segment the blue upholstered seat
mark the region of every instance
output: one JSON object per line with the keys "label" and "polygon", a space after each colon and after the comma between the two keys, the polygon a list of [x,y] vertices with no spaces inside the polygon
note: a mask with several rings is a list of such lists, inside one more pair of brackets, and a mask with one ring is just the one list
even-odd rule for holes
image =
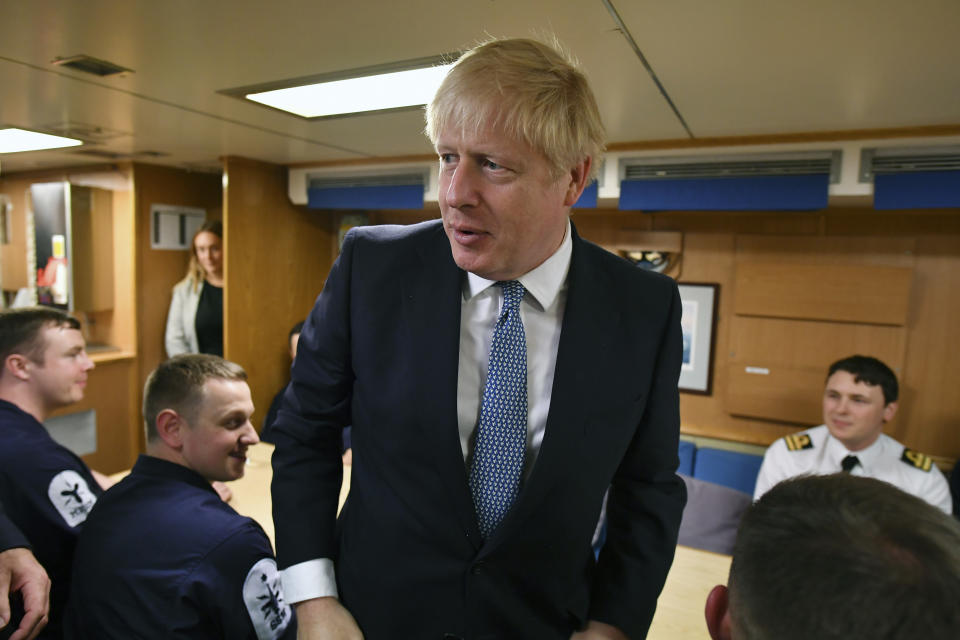
{"label": "blue upholstered seat", "polygon": [[753,495],[757,477],[762,461],[762,456],[750,454],[704,447],[697,448],[693,477],[732,488]]}

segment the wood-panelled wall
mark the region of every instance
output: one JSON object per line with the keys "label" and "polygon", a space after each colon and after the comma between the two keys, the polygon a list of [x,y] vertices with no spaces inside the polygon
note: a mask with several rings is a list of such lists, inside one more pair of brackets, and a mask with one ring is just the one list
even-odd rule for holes
{"label": "wood-panelled wall", "polygon": [[[960,299],[955,293],[960,287],[960,210],[887,212],[837,208],[821,212],[799,213],[726,213],[704,212],[649,214],[607,211],[584,211],[573,214],[580,234],[602,244],[616,244],[619,236],[631,230],[664,230],[684,232],[684,247],[678,280],[720,283],[720,292],[713,394],[709,396],[681,394],[681,424],[684,433],[764,445],[799,428],[797,423],[747,418],[730,414],[726,400],[731,382],[728,363],[737,358],[738,340],[766,340],[784,350],[797,347],[789,321],[763,335],[752,336],[748,330],[733,333],[738,244],[757,244],[757,236],[769,236],[761,241],[771,248],[768,259],[783,266],[810,259],[801,255],[810,242],[831,247],[822,257],[825,264],[890,265],[912,264],[913,274],[903,333],[877,356],[890,358],[903,348],[903,364],[897,372],[901,383],[901,409],[886,431],[910,446],[947,460],[960,457],[960,395],[952,391],[960,375],[960,360],[953,355],[951,346],[960,340]],[[799,407],[818,406],[823,380],[830,361],[855,353],[865,345],[878,343],[865,332],[885,332],[881,326],[853,330],[839,323],[822,325],[821,341],[831,341],[837,354],[810,376],[809,389],[790,398]],[[907,256],[897,252],[904,242],[914,247]],[[809,425],[810,419],[795,422]]]}
{"label": "wood-panelled wall", "polygon": [[137,275],[137,310],[139,370],[137,380],[139,390],[138,399],[142,394],[142,388],[147,376],[166,357],[164,338],[167,314],[172,295],[172,287],[185,276],[190,252],[182,250],[160,250],[151,248],[151,205],[162,204],[201,208],[207,211],[207,219],[220,219],[222,215],[222,197],[221,176],[217,174],[194,172],[154,165],[133,164],[133,175],[135,199]]}
{"label": "wood-panelled wall", "polygon": [[[130,165],[110,165],[12,174],[0,181],[0,193],[7,193],[14,203],[13,222],[17,244],[23,247],[4,255],[4,263],[23,261],[23,281],[5,282],[4,287],[13,285],[26,286],[26,193],[32,183],[63,181],[92,186],[97,202],[110,209],[109,213],[95,203],[102,219],[92,226],[86,242],[78,242],[73,250],[88,253],[108,252],[113,274],[109,277],[90,278],[90,282],[107,282],[112,291],[104,297],[102,292],[89,292],[94,296],[111,299],[108,308],[84,314],[86,334],[95,368],[89,375],[84,400],[56,411],[58,415],[94,409],[97,422],[97,450],[84,458],[91,467],[105,473],[112,473],[130,467],[139,451],[137,435],[139,420],[136,345],[135,286],[134,245],[135,223],[133,212],[132,171]],[[96,270],[98,261],[107,257],[102,255],[76,255],[75,263]],[[110,219],[110,229],[101,224],[103,219]],[[19,270],[22,266],[12,263],[10,269]]]}
{"label": "wood-panelled wall", "polygon": [[256,410],[253,423],[259,428],[275,393],[289,380],[290,359],[287,350],[287,334],[294,324],[305,319],[322,287],[335,256],[335,221],[329,213],[312,211],[291,204],[287,195],[287,171],[284,167],[230,156],[224,162],[225,293],[225,356],[243,366],[247,370]]}
{"label": "wood-panelled wall", "polygon": [[[675,275],[680,281],[719,283],[720,289],[712,395],[681,394],[682,431],[686,434],[763,445],[807,425],[819,423],[820,400],[826,369],[832,361],[877,345],[875,355],[896,365],[901,387],[900,411],[885,431],[910,446],[935,456],[947,465],[960,456],[960,395],[954,389],[960,377],[960,361],[953,346],[960,341],[960,248],[960,210],[884,212],[854,208],[833,208],[820,212],[675,212],[652,214],[606,210],[575,210],[573,219],[581,236],[608,247],[630,245],[649,231],[682,232],[683,253]],[[891,302],[907,315],[903,327],[826,322],[800,334],[825,353],[832,349],[836,354],[811,367],[806,389],[774,400],[797,407],[798,419],[787,421],[750,418],[731,414],[727,403],[731,381],[729,369],[745,339],[754,349],[780,350],[780,358],[802,347],[793,320],[782,320],[782,325],[767,324],[764,333],[753,335],[747,322],[733,332],[738,247],[764,245],[769,250],[764,259],[781,268],[810,261],[810,246],[826,247],[821,257],[824,264],[871,266],[895,270],[897,279],[904,275],[897,269],[909,264],[913,271],[905,309],[901,296]],[[437,216],[435,210],[420,212],[371,212],[371,223],[410,223]],[[858,294],[855,286],[849,293],[854,302]],[[897,280],[897,291],[903,294],[903,281]],[[903,245],[911,246],[908,256],[902,252]]]}

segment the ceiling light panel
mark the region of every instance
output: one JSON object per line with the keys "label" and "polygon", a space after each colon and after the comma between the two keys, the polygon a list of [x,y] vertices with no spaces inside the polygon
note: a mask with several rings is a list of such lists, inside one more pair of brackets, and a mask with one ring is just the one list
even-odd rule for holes
{"label": "ceiling light panel", "polygon": [[84,143],[80,140],[25,130],[17,128],[2,128],[0,132],[0,153],[11,153],[31,151],[78,146]]}
{"label": "ceiling light panel", "polygon": [[316,83],[302,86],[245,94],[247,99],[307,118],[327,117],[337,115],[394,109],[424,105],[430,101],[452,65],[441,65]]}

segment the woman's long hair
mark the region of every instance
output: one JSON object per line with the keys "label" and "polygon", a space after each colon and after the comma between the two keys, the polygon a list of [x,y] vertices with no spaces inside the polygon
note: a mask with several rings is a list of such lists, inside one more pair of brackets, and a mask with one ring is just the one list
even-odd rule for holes
{"label": "woman's long hair", "polygon": [[203,232],[208,232],[212,233],[218,237],[222,245],[223,237],[222,224],[220,220],[205,221],[202,226],[195,232],[191,240],[190,248],[191,254],[186,278],[194,292],[198,291],[200,286],[205,280],[205,273],[197,258],[196,252],[195,241],[198,235]]}

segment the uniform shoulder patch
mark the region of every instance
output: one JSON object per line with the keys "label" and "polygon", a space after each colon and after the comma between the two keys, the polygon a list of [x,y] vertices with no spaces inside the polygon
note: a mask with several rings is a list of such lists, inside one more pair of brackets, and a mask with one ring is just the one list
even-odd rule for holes
{"label": "uniform shoulder patch", "polygon": [[930,471],[933,465],[932,459],[928,456],[922,453],[907,448],[905,448],[901,457],[901,461],[909,465],[926,472]]}
{"label": "uniform shoulder patch", "polygon": [[96,497],[91,491],[87,482],[78,472],[69,469],[60,472],[53,477],[48,488],[48,497],[57,511],[70,527],[75,527],[84,522],[96,502]]}
{"label": "uniform shoulder patch", "polygon": [[796,451],[815,448],[809,434],[803,433],[789,435],[784,437],[784,440],[789,451]]}
{"label": "uniform shoulder patch", "polygon": [[283,634],[292,619],[292,612],[284,597],[280,577],[275,560],[271,558],[263,558],[253,565],[245,579],[243,587],[243,596],[245,605],[257,636],[257,640],[275,640]]}

